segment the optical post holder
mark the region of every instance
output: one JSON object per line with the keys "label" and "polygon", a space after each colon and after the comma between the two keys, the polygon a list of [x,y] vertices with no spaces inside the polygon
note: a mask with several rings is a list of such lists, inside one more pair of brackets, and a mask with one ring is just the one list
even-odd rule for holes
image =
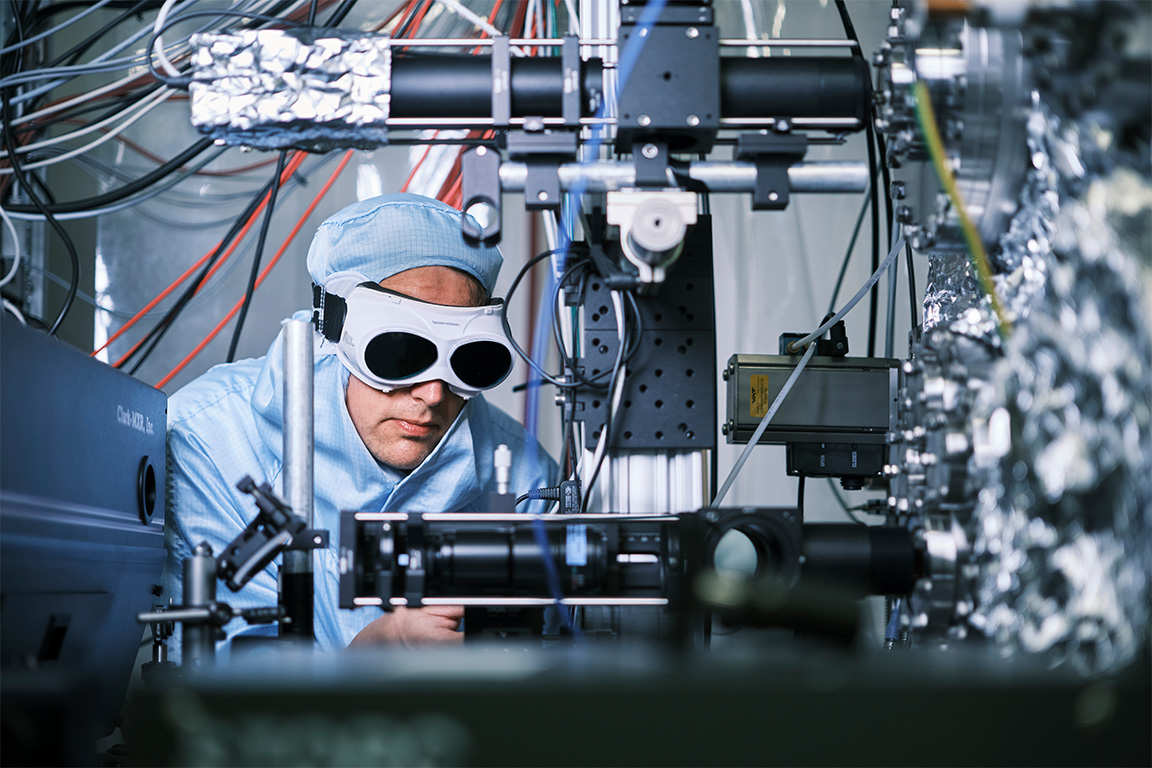
{"label": "optical post holder", "polygon": [[236,593],[283,551],[320,549],[328,545],[328,532],[310,529],[272,490],[266,482],[258,486],[248,475],[237,484],[238,489],[254,496],[259,511],[255,519],[217,557],[207,542],[202,542],[184,562],[183,605],[137,614],[137,622],[145,624],[179,623],[183,625],[183,665],[193,668],[214,665],[216,641],[223,639],[222,627],[234,618],[242,618],[250,624],[298,621],[284,605],[283,595],[278,606],[238,610],[216,599],[216,579],[223,579],[230,590]]}

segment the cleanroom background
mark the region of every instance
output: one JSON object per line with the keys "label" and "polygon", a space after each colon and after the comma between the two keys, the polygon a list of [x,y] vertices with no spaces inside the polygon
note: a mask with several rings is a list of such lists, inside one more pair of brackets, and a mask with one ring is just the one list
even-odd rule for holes
{"label": "cleanroom background", "polygon": [[[718,376],[732,353],[776,353],[779,333],[811,330],[824,318],[863,195],[794,195],[786,212],[752,212],[748,195],[712,195],[716,289],[718,412],[723,419],[725,386]],[[272,176],[276,154],[232,149],[207,167],[219,175],[195,175],[146,203],[98,217],[64,222],[80,253],[82,294],[58,335],[86,352],[96,348],[219,241],[256,190]],[[304,263],[312,233],[322,220],[357,199],[400,190],[425,148],[394,145],[356,154],[254,296],[236,358],[263,356],[285,317],[310,305],[310,281]],[[150,384],[158,382],[192,350],[244,294],[260,220],[135,375]],[[841,38],[845,35],[833,3],[822,0],[714,0],[723,37]],[[53,164],[47,174],[47,186],[73,199],[98,195],[157,167],[125,141],[110,141],[82,157],[83,162]],[[33,313],[52,318],[61,306],[70,272],[67,256],[56,236],[49,237],[43,258],[44,226],[17,222],[31,260],[28,271]],[[262,257],[266,265],[345,153],[309,156],[281,193]],[[795,503],[796,480],[785,475],[783,447],[760,447],[726,499],[726,504],[787,505]],[[170,159],[200,137],[189,123],[187,100],[172,98],[125,131],[121,136],[156,156]],[[522,196],[504,196],[504,267],[496,294],[503,296],[521,264],[546,247],[542,226],[522,210]],[[853,0],[848,4],[866,56],[880,47],[888,17],[888,0]],[[231,324],[163,388],[170,394],[225,358],[232,333]],[[840,295],[841,305],[868,276],[871,237],[866,216]],[[527,341],[541,292],[526,285],[516,292],[510,313],[518,340]],[[506,382],[485,396],[521,420],[525,417],[525,396],[513,388],[528,378],[522,362]],[[809,483],[805,508],[808,519],[843,520],[843,514],[824,481]],[[559,454],[559,413],[547,388],[539,399],[540,439],[553,455]],[[842,146],[811,146],[807,160],[867,160],[863,133],[850,136]],[[175,300],[175,293],[99,355],[115,362]],[[359,4],[342,26],[349,29],[374,27],[399,4],[379,1]],[[894,357],[905,356],[910,323],[905,275],[898,280]],[[851,355],[866,354],[867,302],[847,317]],[[90,24],[77,24],[50,39],[53,46],[69,46],[92,32]],[[742,446],[729,446],[719,437],[719,472],[724,478]],[[436,3],[425,18],[421,34],[433,34],[443,9]],[[102,46],[127,38],[139,25],[124,24]],[[84,88],[94,88],[123,74],[83,78]],[[881,291],[878,354],[882,354],[885,316]],[[100,10],[90,17],[96,26],[116,11]],[[492,5],[488,1],[467,3],[480,13]],[[720,147],[713,159],[729,159],[731,148]],[[927,264],[918,256],[919,291]],[[797,51],[771,49],[771,55],[803,55]],[[4,237],[4,256],[11,256],[11,241]],[[436,180],[413,190],[439,188]],[[203,2],[205,8],[221,7],[222,3]]]}

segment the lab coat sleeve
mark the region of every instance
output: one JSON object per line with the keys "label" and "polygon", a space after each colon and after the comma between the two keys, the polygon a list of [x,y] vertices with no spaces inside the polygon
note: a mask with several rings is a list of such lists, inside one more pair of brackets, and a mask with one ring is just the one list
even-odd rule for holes
{"label": "lab coat sleeve", "polygon": [[[246,440],[243,433],[202,435],[188,424],[170,425],[168,437],[168,503],[165,534],[168,556],[164,579],[167,596],[176,604],[182,603],[183,574],[182,563],[201,542],[211,545],[214,556],[218,556],[258,513],[253,498],[239,491],[234,485],[245,475],[251,475],[258,483],[270,481],[256,456],[244,450]],[[239,593],[232,593],[221,580],[217,582],[217,600],[237,609],[277,605],[277,564],[259,571]],[[234,619],[224,627],[226,638],[218,648],[227,651],[233,638],[239,635],[276,635],[276,625],[248,625],[241,619]],[[179,656],[179,634],[178,630],[170,647],[173,657]]]}

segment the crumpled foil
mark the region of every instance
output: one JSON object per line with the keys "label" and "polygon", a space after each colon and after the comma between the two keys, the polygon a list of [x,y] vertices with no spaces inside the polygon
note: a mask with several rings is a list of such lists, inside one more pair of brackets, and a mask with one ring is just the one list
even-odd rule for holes
{"label": "crumpled foil", "polygon": [[[1038,654],[1091,675],[1123,667],[1137,658],[1148,637],[1152,565],[1152,320],[1149,313],[1152,277],[1147,258],[1152,251],[1152,183],[1100,149],[1107,141],[1090,122],[1063,122],[1038,108],[1028,124],[1033,168],[1022,194],[1020,209],[996,256],[997,286],[1012,321],[1012,332],[1002,345],[1003,357],[990,373],[995,402],[975,406],[973,424],[999,423],[1011,431],[998,442],[1006,447],[989,468],[970,462],[970,472],[985,481],[968,520],[961,520],[973,545],[967,566],[967,629],[992,640],[1004,655]],[[928,317],[957,333],[991,339],[996,335],[987,301],[981,298],[964,259],[936,258]]]}
{"label": "crumpled foil", "polygon": [[262,149],[293,148],[320,152],[343,146],[368,149],[387,143],[387,121],[390,105],[391,52],[387,35],[349,37],[306,30],[246,30],[224,33],[201,33],[192,36],[192,81],[189,86],[192,124],[201,132],[223,143],[245,145]]}

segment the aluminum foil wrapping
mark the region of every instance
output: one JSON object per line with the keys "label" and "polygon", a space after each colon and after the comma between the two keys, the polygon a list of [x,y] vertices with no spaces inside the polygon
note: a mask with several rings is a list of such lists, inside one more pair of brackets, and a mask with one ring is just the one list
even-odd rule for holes
{"label": "aluminum foil wrapping", "polygon": [[[996,398],[973,407],[974,451],[968,470],[980,489],[969,520],[961,520],[971,544],[962,614],[966,629],[992,640],[1004,655],[1040,654],[1089,674],[1120,668],[1135,659],[1148,639],[1150,586],[1152,575],[1152,321],[1149,317],[1152,185],[1101,150],[1108,139],[1090,124],[1064,123],[1038,109],[1028,125],[1033,168],[1021,198],[1021,208],[1000,245],[997,284],[1014,324],[990,379]],[[962,298],[976,286],[964,261],[935,261],[931,314],[935,322],[963,335],[996,335],[985,301]]]}
{"label": "aluminum foil wrapping", "polygon": [[359,36],[352,38],[308,30],[245,30],[226,33],[201,33],[192,36],[192,81],[189,87],[192,123],[197,129],[220,142],[269,149],[293,148],[322,152],[338,147],[369,149],[386,143],[390,99],[391,55],[388,36]]}

